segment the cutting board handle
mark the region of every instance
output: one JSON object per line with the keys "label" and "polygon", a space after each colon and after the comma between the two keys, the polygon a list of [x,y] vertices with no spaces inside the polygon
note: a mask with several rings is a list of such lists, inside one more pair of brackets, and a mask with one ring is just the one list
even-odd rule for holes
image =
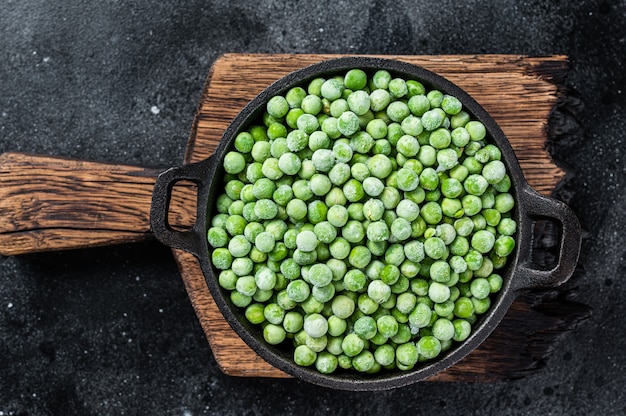
{"label": "cutting board handle", "polygon": [[[161,169],[103,163],[18,153],[5,153],[0,156],[0,254],[7,256],[36,252],[101,246],[145,240],[152,237],[150,230],[150,206],[154,184]],[[178,192],[172,203],[172,223],[184,226],[195,221],[195,194],[191,192]],[[192,199],[190,210],[188,205]]]}

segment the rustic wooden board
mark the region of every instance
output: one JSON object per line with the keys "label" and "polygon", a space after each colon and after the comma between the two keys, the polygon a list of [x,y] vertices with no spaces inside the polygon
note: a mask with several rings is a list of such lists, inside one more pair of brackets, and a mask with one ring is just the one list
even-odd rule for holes
{"label": "rustic wooden board", "polygon": [[[12,153],[0,154],[0,254],[13,255],[39,251],[79,248],[135,241],[151,238],[149,216],[151,194],[158,171],[153,169]],[[567,65],[565,56],[531,57],[504,55],[481,55],[477,56],[399,56],[391,57],[423,66],[450,79],[468,92],[492,114],[509,138],[529,183],[543,194],[549,194],[564,175],[563,171],[554,165],[545,149],[547,120],[560,96]],[[588,315],[585,306],[569,302],[554,290],[523,295],[519,298],[491,337],[463,361],[431,379],[450,381],[486,381],[516,378],[538,369],[549,355],[557,337]],[[204,159],[212,154],[228,124],[242,108],[264,88],[288,72],[337,55],[252,55],[230,54],[217,59],[209,74],[190,136],[185,159],[187,163]],[[227,324],[211,297],[197,260],[190,254],[174,249],[174,254],[191,301],[219,365],[226,374],[244,376],[288,377],[252,352]],[[196,190],[193,185],[180,183],[175,186],[169,216],[170,223],[177,229],[194,223]]]}
{"label": "rustic wooden board", "polygon": [[[494,117],[510,140],[529,183],[541,193],[549,195],[565,174],[554,164],[545,149],[547,120],[561,93],[560,88],[567,70],[566,56],[532,57],[505,55],[468,55],[464,56],[387,56],[422,66],[451,80],[469,93]],[[539,299],[535,296],[524,296],[516,300],[502,323],[487,341],[460,363],[431,379],[441,381],[485,381],[517,378],[540,367],[556,337],[586,317],[586,309],[554,297]],[[289,72],[338,55],[262,55],[228,54],[219,58],[210,71],[189,139],[185,159],[186,164],[210,157],[217,145],[223,132],[237,113],[265,87]],[[235,376],[288,377],[255,354],[236,334],[226,322],[212,299],[196,259],[187,253],[174,249],[174,254],[189,295],[216,359],[224,373]]]}

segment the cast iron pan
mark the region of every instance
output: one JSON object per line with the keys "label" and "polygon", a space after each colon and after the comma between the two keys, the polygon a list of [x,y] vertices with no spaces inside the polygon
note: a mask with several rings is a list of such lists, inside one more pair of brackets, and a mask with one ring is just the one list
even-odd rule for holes
{"label": "cast iron pan", "polygon": [[[257,353],[275,367],[297,378],[326,387],[348,390],[382,390],[412,384],[440,372],[458,362],[483,342],[499,323],[518,294],[527,289],[558,286],[567,280],[575,270],[581,243],[579,222],[571,209],[561,202],[538,194],[526,182],[513,150],[503,132],[489,114],[463,90],[446,79],[421,67],[394,60],[364,57],[349,57],[323,61],[294,72],[278,80],[262,92],[239,113],[226,130],[216,151],[210,158],[200,162],[169,169],[159,176],[154,190],[151,211],[151,228],[158,240],[171,247],[185,250],[198,258],[207,284],[216,303],[227,321],[241,338]],[[222,161],[226,153],[234,148],[233,142],[237,134],[259,120],[269,99],[278,94],[283,94],[289,89],[318,77],[328,77],[357,67],[371,73],[384,68],[394,76],[419,80],[429,89],[434,88],[458,98],[467,112],[486,126],[489,140],[498,146],[512,182],[511,191],[517,203],[512,216],[517,222],[516,247],[502,273],[503,285],[487,313],[476,322],[468,339],[431,362],[419,363],[410,371],[382,371],[373,375],[339,371],[330,375],[322,375],[314,369],[297,366],[292,359],[293,349],[265,344],[260,327],[248,323],[242,311],[232,305],[228,295],[217,283],[218,272],[210,262],[210,249],[205,235],[215,210],[216,197],[224,190]],[[167,222],[172,186],[183,179],[198,184],[196,224],[188,231],[175,231]],[[533,227],[537,219],[548,219],[560,227],[559,239],[560,247],[556,266],[546,270],[532,262]]]}

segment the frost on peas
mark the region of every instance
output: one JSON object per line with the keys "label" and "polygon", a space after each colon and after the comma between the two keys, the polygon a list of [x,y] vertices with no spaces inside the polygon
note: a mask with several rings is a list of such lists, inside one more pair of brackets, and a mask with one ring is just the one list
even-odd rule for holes
{"label": "frost on peas", "polygon": [[[440,91],[426,89],[419,81],[401,79],[384,70],[371,77],[359,69],[327,79],[319,78],[268,101],[266,112],[250,129],[235,136],[234,150],[224,158],[225,192],[216,199],[217,212],[207,233],[213,265],[220,271],[219,284],[231,293],[232,303],[246,309],[246,316],[263,326],[263,336],[269,344],[282,342],[287,336],[295,341],[294,361],[327,375],[338,367],[376,373],[389,365],[406,371],[469,337],[476,315],[486,312],[491,304],[490,295],[502,289],[502,278],[493,271],[502,267],[515,248],[516,222],[510,217],[515,203],[499,148],[489,143],[485,126],[464,111],[459,100]],[[315,314],[327,322],[327,331],[316,329],[312,320],[304,331],[304,321]],[[359,322],[358,331],[367,341],[352,331],[355,322]]]}

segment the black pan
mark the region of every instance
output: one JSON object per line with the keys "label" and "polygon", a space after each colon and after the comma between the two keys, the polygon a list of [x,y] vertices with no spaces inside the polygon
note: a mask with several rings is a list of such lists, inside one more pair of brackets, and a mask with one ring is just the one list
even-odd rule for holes
{"label": "black pan", "polygon": [[[442,371],[461,360],[485,340],[499,323],[518,294],[523,290],[556,286],[566,281],[574,271],[580,250],[581,239],[579,222],[570,208],[560,201],[542,196],[532,189],[526,181],[511,146],[503,132],[489,114],[463,90],[446,79],[421,67],[394,60],[364,57],[348,57],[324,61],[294,72],[278,80],[262,92],[237,115],[226,130],[216,151],[210,158],[200,162],[169,169],[160,175],[155,186],[151,210],[151,227],[157,239],[169,246],[190,252],[198,258],[208,286],[216,303],[227,321],[241,338],[257,353],[272,365],[297,378],[326,387],[348,390],[383,390],[402,386],[417,382]],[[218,272],[211,264],[209,247],[206,236],[217,197],[224,190],[222,161],[227,152],[234,149],[233,143],[237,134],[259,120],[269,99],[290,89],[318,77],[328,77],[357,67],[370,72],[381,69],[387,70],[394,76],[421,81],[428,89],[434,88],[458,98],[467,112],[486,126],[489,138],[502,150],[502,158],[512,182],[511,192],[517,202],[512,216],[517,222],[516,247],[502,273],[503,286],[493,301],[490,310],[475,323],[469,338],[432,361],[419,364],[411,371],[382,371],[374,375],[339,371],[330,375],[324,375],[311,368],[300,367],[292,361],[293,350],[270,345],[264,341],[260,327],[248,323],[242,310],[232,306],[228,294],[217,283]],[[197,221],[189,231],[175,231],[167,222],[172,186],[183,179],[198,184],[197,207]],[[556,266],[548,270],[543,269],[532,262],[532,241],[535,222],[540,219],[546,219],[558,224],[560,246]]]}

